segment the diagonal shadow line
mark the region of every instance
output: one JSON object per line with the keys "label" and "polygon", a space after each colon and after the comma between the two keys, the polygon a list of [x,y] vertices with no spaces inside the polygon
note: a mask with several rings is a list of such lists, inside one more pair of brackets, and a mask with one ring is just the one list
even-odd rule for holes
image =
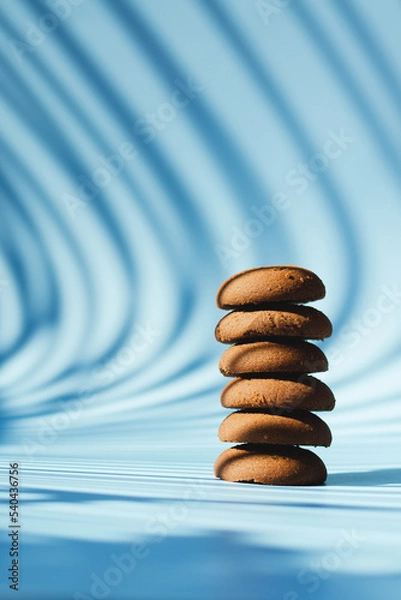
{"label": "diagonal shadow line", "polygon": [[[147,145],[143,143],[142,148],[144,154],[150,162],[151,166],[157,170],[157,175],[164,183],[170,194],[174,198],[182,217],[191,223],[197,223],[192,232],[192,242],[196,241],[200,251],[207,257],[211,254],[212,242],[210,238],[210,232],[193,198],[193,194],[175,172],[166,156],[156,144]],[[65,30],[59,31],[59,37],[70,58],[78,67],[87,80],[98,93],[96,97],[104,103],[108,111],[113,108],[115,117],[121,126],[126,130],[131,130],[132,120],[139,118],[133,109],[132,104],[128,107],[122,98],[115,91],[111,89],[107,81],[98,67],[88,54],[84,53],[82,48],[72,35]],[[186,285],[182,304],[188,307],[195,304],[195,298]],[[42,13],[39,5],[29,6],[39,17]],[[182,319],[177,319],[175,334],[182,330]]]}
{"label": "diagonal shadow line", "polygon": [[[206,0],[198,0],[198,4],[205,10],[229,41],[237,54],[246,66],[256,83],[261,89],[264,95],[273,106],[281,121],[306,159],[315,153],[315,149],[307,133],[306,129],[297,117],[296,112],[280,88],[279,84],[267,70],[246,42],[238,29],[221,4],[211,3]],[[360,292],[359,282],[362,278],[363,266],[355,238],[355,232],[346,208],[345,202],[330,175],[326,172],[322,174],[323,186],[327,194],[334,217],[339,221],[341,232],[350,262],[348,273],[347,291],[341,309],[334,319],[337,333],[346,322],[348,315],[357,302]]]}
{"label": "diagonal shadow line", "polygon": [[[180,294],[181,304],[181,309],[178,313],[175,325],[172,330],[170,337],[165,342],[165,348],[170,344],[172,339],[176,340],[178,338],[178,334],[183,330],[183,326],[192,314],[195,303],[195,299],[193,291],[185,283],[181,296]],[[116,339],[113,347],[109,348],[104,356],[99,358],[97,362],[105,360],[114,355],[124,341],[126,341],[126,337]],[[52,381],[55,382],[77,370],[78,369],[67,369]],[[122,334],[125,336],[126,332],[129,328],[124,325]],[[78,371],[85,367],[80,364]],[[159,351],[160,355],[163,351],[162,347]],[[127,375],[125,379],[129,379],[130,375]],[[146,205],[145,198],[142,203]]]}
{"label": "diagonal shadow line", "polygon": [[387,167],[393,176],[399,187],[401,186],[401,164],[399,152],[387,134],[369,101],[359,86],[353,73],[337,51],[322,23],[318,21],[306,7],[305,3],[298,2],[293,5],[293,12],[308,34],[310,39],[315,45],[341,84],[345,93],[356,107],[359,113],[364,119],[367,128],[381,150]]}
{"label": "diagonal shadow line", "polygon": [[[44,80],[52,89],[63,103],[77,119],[80,125],[106,154],[110,151],[109,145],[99,129],[92,121],[91,115],[84,113],[80,105],[75,100],[68,89],[63,86],[59,78],[55,77],[44,61],[40,60],[30,60],[30,67],[39,73]],[[150,200],[140,187],[131,170],[124,173],[124,177],[130,182],[130,193],[134,193],[136,199],[139,203],[142,210],[151,224],[154,231],[157,231],[157,237],[163,244],[166,255],[172,254],[171,244],[167,244],[168,234],[164,223],[159,222],[157,211],[151,211],[149,207]],[[194,303],[193,291],[186,285],[179,297],[181,303],[176,322],[172,328],[171,336],[166,341],[166,345],[178,338],[192,312],[190,309]],[[6,31],[11,38],[18,38],[17,33],[6,17],[2,15],[1,22]],[[71,369],[60,374],[55,382],[75,371]],[[172,257],[170,261],[175,262],[177,257]],[[42,193],[38,197],[45,201]],[[48,202],[46,207],[51,208]],[[114,353],[112,348],[110,354]]]}
{"label": "diagonal shadow line", "polygon": [[[221,5],[209,3],[205,0],[197,0],[201,5],[215,17],[220,27],[224,28],[228,37],[232,39],[232,44],[236,46],[254,77],[262,86],[264,92],[274,103],[277,110],[281,112],[282,121],[291,123],[291,128],[302,149],[310,152],[311,145],[307,138],[306,131],[302,130],[301,124],[297,122],[295,114],[278,88],[278,84],[273,81],[249,47],[247,47],[234,25],[225,14]],[[343,318],[336,316],[335,321],[335,327],[338,336],[343,324],[347,322],[348,316],[352,310],[353,302],[357,300],[354,290],[350,286],[349,291],[343,310]],[[395,348],[391,348],[378,364],[377,360],[374,361],[374,366],[377,370],[392,358],[396,358],[400,350],[399,345]],[[353,239],[352,227],[349,223],[344,231],[346,240],[350,243]],[[352,267],[351,277],[358,276],[360,272],[361,260]],[[372,364],[359,371],[357,376],[361,376],[367,372],[371,372]],[[354,372],[344,383],[356,378]],[[325,180],[326,187],[330,179],[328,175]],[[342,215],[348,220],[345,209]],[[331,339],[334,343],[336,335]],[[358,253],[355,247],[354,252]]]}
{"label": "diagonal shadow line", "polygon": [[[113,110],[114,117],[124,131],[130,131],[132,127],[132,121],[138,119],[140,115],[135,112],[132,103],[128,105],[122,97],[116,90],[111,88],[101,69],[73,35],[65,29],[59,29],[58,34],[58,40],[77,70],[98,94],[98,100],[103,103],[108,111]],[[193,232],[193,238],[197,240],[201,249],[206,251],[206,256],[210,254],[209,244],[211,243],[210,232],[202,214],[198,209],[192,193],[175,171],[166,155],[157,144],[142,144],[142,151],[154,169],[156,168],[159,179],[163,181],[170,194],[178,204],[182,213],[188,221],[197,223],[197,227]],[[23,0],[28,10],[40,18],[44,7],[41,2],[33,4]]]}
{"label": "diagonal shadow line", "polygon": [[354,8],[351,1],[339,0],[331,0],[332,5],[352,32],[355,38],[369,58],[374,68],[379,79],[381,79],[383,85],[387,90],[397,112],[401,117],[401,84],[398,80],[397,73],[393,68],[389,60],[385,55],[384,51],[376,41],[373,33],[363,15]]}
{"label": "diagonal shadow line", "polygon": [[[57,230],[62,237],[66,244],[70,253],[74,256],[76,264],[81,274],[81,280],[87,295],[90,303],[95,302],[95,297],[93,293],[93,285],[91,285],[91,274],[84,254],[74,240],[70,231],[58,214],[48,198],[45,190],[40,184],[38,179],[31,174],[28,170],[27,165],[16,156],[10,146],[4,142],[0,142],[0,152],[3,161],[7,166],[11,172],[18,173],[18,178],[30,186],[34,198],[40,201],[45,205],[45,209],[55,225]],[[9,359],[22,348],[22,346],[28,342],[29,338],[28,332],[22,332],[18,340],[15,341],[12,347],[8,347],[6,352],[2,357]],[[16,209],[22,199],[15,193],[13,201]],[[22,205],[29,221],[30,226],[35,230],[34,221]],[[22,290],[19,296],[23,296],[23,301],[27,304],[28,298],[27,289],[23,294]],[[89,317],[86,330],[83,334],[83,337],[88,334],[91,328],[90,318]],[[41,236],[38,234],[35,239],[41,240]],[[42,389],[42,385],[40,387],[34,389]],[[48,384],[52,383],[51,379]]]}
{"label": "diagonal shadow line", "polygon": [[[334,7],[352,32],[354,36],[359,42],[362,48],[369,58],[384,86],[387,90],[391,98],[398,113],[401,115],[401,85],[397,78],[397,75],[389,61],[386,57],[380,46],[376,41],[372,32],[361,14],[356,11],[351,2],[347,2],[344,0],[331,0]],[[401,352],[401,345],[389,349],[381,356],[379,361],[375,360],[375,366],[377,370],[393,361],[398,359]],[[371,372],[371,365],[364,366],[364,368],[352,373],[352,375],[341,379],[339,385],[346,385],[357,377],[361,377],[365,374]]]}
{"label": "diagonal shadow line", "polygon": [[[39,99],[35,98],[33,91],[20,79],[19,84],[30,100],[30,111],[33,117],[31,120],[27,119],[24,108],[20,105],[17,109],[12,97],[8,97],[9,102],[19,117],[47,147],[52,148],[65,168],[69,172],[71,177],[76,173],[84,172],[83,162],[79,162],[77,149],[68,146],[63,130],[57,122],[44,112],[40,105]],[[120,236],[116,220],[106,203],[99,200],[96,205],[101,215],[101,219],[119,254],[126,268],[128,281],[133,282],[134,274],[132,258],[125,240]],[[117,336],[117,340],[114,345],[116,350],[121,346],[121,340],[126,340],[126,327],[124,324]],[[1,65],[10,79],[15,79],[15,75],[10,67],[3,60]],[[46,121],[46,127],[40,126]],[[2,91],[5,96],[6,91]]]}
{"label": "diagonal shadow line", "polygon": [[[55,269],[47,252],[38,228],[34,220],[23,205],[9,180],[8,175],[3,171],[0,182],[0,190],[4,191],[3,202],[8,202],[8,210],[13,214],[11,218],[19,220],[30,232],[35,243],[43,265],[46,271],[46,280],[50,293],[48,300],[48,307],[46,311],[46,322],[50,325],[55,323],[60,315],[60,300]],[[23,345],[36,328],[37,321],[31,317],[35,312],[35,300],[31,297],[29,287],[29,278],[21,256],[18,253],[18,249],[10,246],[6,250],[6,255],[13,267],[13,271],[20,294],[21,301],[25,308],[26,321],[20,335],[14,346],[7,351],[0,354],[1,360],[6,360]]]}
{"label": "diagonal shadow line", "polygon": [[[80,68],[85,74],[86,78],[98,89],[104,94],[111,103],[119,120],[125,127],[129,127],[132,119],[135,115],[132,110],[128,110],[123,101],[115,94],[111,94],[102,75],[88,56],[83,53],[72,37],[63,30],[60,33],[60,38],[72,57],[79,64]],[[173,184],[174,191],[180,192],[174,196],[179,203],[180,200],[180,194],[183,190],[183,184],[176,179],[172,172],[168,170],[167,163],[163,160],[161,163],[162,154],[156,150],[156,146],[152,145],[151,152],[148,146],[146,150],[150,153],[154,163],[156,158],[157,167],[159,175],[166,180],[168,184]],[[196,218],[197,226],[195,233],[200,232],[201,229],[198,217]],[[34,7],[38,15],[40,14],[39,7]]]}
{"label": "diagonal shadow line", "polygon": [[[248,198],[252,197],[256,201],[265,202],[268,191],[265,184],[261,183],[257,174],[253,169],[248,159],[229,132],[215,116],[203,97],[199,102],[193,104],[189,113],[192,124],[211,152],[227,174],[227,181],[238,201],[243,207],[248,207]],[[151,62],[152,68],[156,69],[160,77],[169,89],[176,78],[185,79],[185,73],[160,36],[156,36],[150,25],[145,21],[138,8],[123,2],[119,4],[109,4],[108,7],[120,24],[129,33],[129,39],[132,40],[132,34],[135,33],[135,41],[140,44]],[[280,230],[270,232],[280,241],[280,237],[286,234],[280,226]],[[286,244],[291,242],[286,235]]]}

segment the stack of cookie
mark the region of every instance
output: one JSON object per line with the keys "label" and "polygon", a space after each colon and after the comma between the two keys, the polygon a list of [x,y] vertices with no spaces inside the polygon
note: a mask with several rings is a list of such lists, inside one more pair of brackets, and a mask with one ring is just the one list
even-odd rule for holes
{"label": "stack of cookie", "polygon": [[325,288],[321,280],[309,270],[292,266],[277,266],[251,269],[232,276],[220,286],[217,296],[218,308],[234,310],[220,320],[216,328],[216,340],[233,345],[222,354],[219,367],[224,376],[237,377],[222,390],[221,403],[225,408],[238,409],[224,420],[219,429],[220,441],[242,444],[224,451],[215,462],[215,475],[225,480],[280,485],[322,485],[327,477],[326,466],[316,454],[298,446],[330,446],[332,438],[330,430],[324,421],[310,411],[328,411],[334,408],[335,400],[331,391],[324,383],[309,374],[328,370],[328,363],[323,351],[304,339],[322,340],[332,334],[332,324],[322,312],[301,304],[325,297]]}

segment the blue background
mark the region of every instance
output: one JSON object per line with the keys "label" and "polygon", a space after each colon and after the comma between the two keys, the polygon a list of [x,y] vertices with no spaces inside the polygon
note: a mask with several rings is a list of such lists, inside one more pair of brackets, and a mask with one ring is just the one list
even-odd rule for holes
{"label": "blue background", "polygon": [[[394,0],[114,0],[7,0],[0,5],[0,233],[0,312],[1,596],[16,597],[8,587],[8,463],[18,461],[21,469],[21,600],[79,598],[280,600],[400,597],[400,440],[401,272],[400,268],[401,114],[400,3]],[[327,285],[327,297],[316,305],[332,318],[335,334],[322,345],[330,360],[330,371],[322,377],[336,393],[337,409],[325,417],[335,435],[332,448],[317,451],[329,468],[329,479],[322,488],[279,488],[226,483],[213,479],[212,464],[224,446],[217,439],[217,428],[225,414],[218,397],[225,382],[216,367],[223,348],[214,340],[214,327],[221,314],[214,305],[218,284],[233,273],[256,265],[297,263],[317,272]]]}

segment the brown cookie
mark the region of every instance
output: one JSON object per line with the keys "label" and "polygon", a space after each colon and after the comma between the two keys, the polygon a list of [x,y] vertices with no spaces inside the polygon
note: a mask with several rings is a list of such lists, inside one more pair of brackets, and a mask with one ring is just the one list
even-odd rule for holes
{"label": "brown cookie", "polygon": [[309,450],[292,446],[282,446],[245,444],[225,450],[217,459],[214,468],[215,476],[228,481],[292,486],[301,485],[320,485],[325,482],[327,475],[326,467],[320,458]]}
{"label": "brown cookie", "polygon": [[274,302],[307,302],[320,299],[325,296],[325,286],[318,276],[306,269],[290,265],[283,266],[260,267],[243,271],[234,275],[223,282],[218,291],[216,300],[218,308],[227,309],[232,309]]}
{"label": "brown cookie", "polygon": [[277,308],[248,311],[234,311],[221,318],[215,330],[215,336],[218,341],[225,343],[245,342],[264,339],[268,337],[281,336],[296,337],[322,340],[332,335],[332,326],[330,320],[321,312],[311,307],[292,305],[277,305]]}
{"label": "brown cookie", "polygon": [[219,429],[219,439],[224,442],[240,443],[271,444],[292,445],[330,446],[332,439],[331,431],[326,423],[318,416],[307,411],[298,410],[286,415],[280,415],[257,411],[239,411],[232,413],[225,418]]}
{"label": "brown cookie", "polygon": [[284,372],[305,373],[326,371],[328,367],[327,359],[324,354],[317,346],[301,340],[289,340],[283,341],[265,341],[231,346],[224,352],[220,360],[219,369],[226,376],[236,376],[255,373],[280,373]]}
{"label": "brown cookie", "polygon": [[296,409],[302,409],[318,411],[331,411],[335,405],[335,398],[329,387],[319,380],[311,376],[303,374],[293,376],[283,374],[279,377],[271,376],[244,378],[237,378],[226,385],[221,394],[221,403],[224,407],[237,409],[260,408],[274,409],[275,412]]}

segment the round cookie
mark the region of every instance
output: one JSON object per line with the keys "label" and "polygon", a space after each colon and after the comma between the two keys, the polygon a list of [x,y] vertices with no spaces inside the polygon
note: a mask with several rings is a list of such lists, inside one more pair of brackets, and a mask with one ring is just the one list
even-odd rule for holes
{"label": "round cookie", "polygon": [[218,342],[227,343],[244,342],[263,339],[267,337],[280,336],[296,337],[322,340],[332,335],[332,326],[330,321],[322,312],[311,307],[292,305],[278,305],[277,308],[248,311],[234,311],[221,318],[215,330],[215,336]]}
{"label": "round cookie", "polygon": [[236,376],[257,373],[280,373],[284,372],[305,373],[326,371],[328,367],[327,359],[322,351],[316,346],[305,341],[297,340],[287,340],[278,342],[266,341],[244,344],[239,344],[229,347],[223,354],[219,363],[219,368],[224,376]]}
{"label": "round cookie", "polygon": [[225,418],[219,429],[219,439],[224,442],[238,443],[240,442],[260,444],[270,444],[291,445],[330,446],[332,439],[331,431],[326,423],[316,415],[307,411],[296,410],[289,414],[279,415],[256,411],[240,411],[232,413]]}
{"label": "round cookie", "polygon": [[217,458],[214,468],[215,476],[228,481],[292,486],[303,485],[320,485],[324,483],[327,477],[326,467],[320,458],[309,450],[292,446],[284,446],[245,444],[227,449]]}
{"label": "round cookie", "polygon": [[331,411],[335,405],[334,395],[328,386],[314,377],[303,374],[296,376],[282,374],[279,378],[272,376],[245,378],[237,378],[226,385],[221,394],[221,403],[223,407],[236,409],[263,408],[279,410],[290,410],[296,408],[317,411]]}
{"label": "round cookie", "polygon": [[219,308],[226,309],[232,309],[272,302],[307,302],[320,299],[325,296],[325,286],[318,276],[306,269],[290,265],[286,266],[258,267],[235,274],[222,283],[217,293],[216,303]]}

